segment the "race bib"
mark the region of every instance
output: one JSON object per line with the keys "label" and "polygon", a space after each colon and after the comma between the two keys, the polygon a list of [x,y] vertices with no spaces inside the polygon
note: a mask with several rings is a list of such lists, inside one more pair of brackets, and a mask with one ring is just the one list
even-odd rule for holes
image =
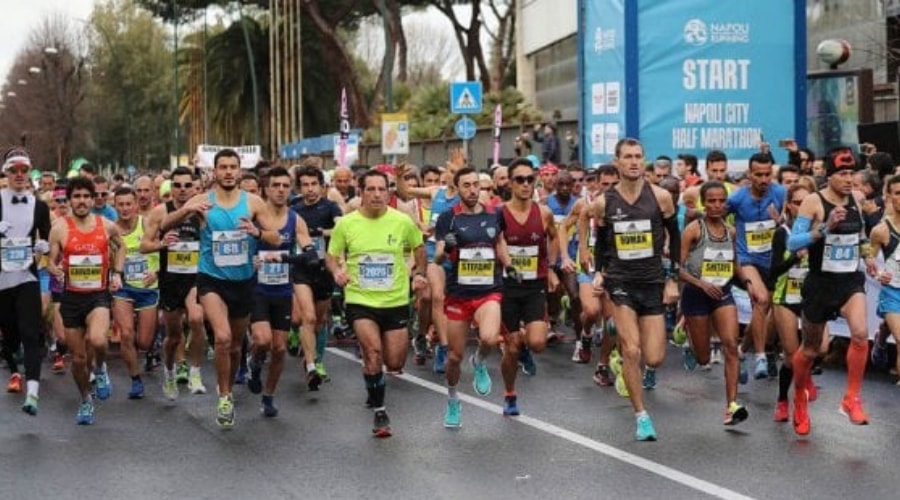
{"label": "race bib", "polygon": [[149,268],[149,263],[147,255],[137,253],[127,254],[126,256],[124,272],[124,277],[126,282],[142,282]]}
{"label": "race bib", "polygon": [[0,238],[0,270],[8,272],[24,271],[28,270],[33,261],[32,241],[30,237],[21,237],[17,238]]}
{"label": "race bib", "polygon": [[394,279],[394,259],[392,255],[388,254],[365,254],[360,257],[358,262],[359,272],[359,283],[361,289],[368,290],[389,290],[393,287]]}
{"label": "race bib", "polygon": [[212,249],[214,264],[219,267],[226,267],[239,266],[247,264],[249,260],[249,244],[246,233],[238,231],[213,231],[212,244]]}
{"label": "race bib", "polygon": [[802,301],[802,287],[805,279],[808,273],[808,268],[804,267],[793,267],[788,270],[786,283],[784,300],[786,304],[793,305],[800,304]]}
{"label": "race bib", "polygon": [[836,273],[852,273],[857,271],[859,267],[859,233],[852,234],[827,234],[825,240],[825,244],[823,252],[822,271]]}
{"label": "race bib", "polygon": [[74,288],[86,290],[101,290],[103,287],[103,257],[100,255],[69,255],[67,280],[70,286]]}
{"label": "race bib", "polygon": [[532,280],[537,279],[538,261],[539,247],[535,245],[533,246],[508,246],[512,264],[525,280]]}
{"label": "race bib", "polygon": [[776,225],[774,220],[764,220],[766,221],[749,222],[744,224],[747,246],[749,253],[763,253],[771,251],[774,234]]}
{"label": "race bib", "polygon": [[198,270],[199,256],[199,242],[178,242],[168,248],[167,257],[167,272],[177,274],[196,274]]}
{"label": "race bib", "polygon": [[618,258],[622,260],[632,260],[652,257],[653,253],[653,239],[650,220],[643,220],[615,222],[613,228],[615,236],[615,244]]}
{"label": "race bib", "polygon": [[734,274],[734,252],[730,249],[721,249],[705,248],[701,268],[701,280],[717,286],[725,286],[732,278]]}
{"label": "race bib", "polygon": [[495,258],[494,249],[489,247],[475,247],[471,248],[463,248],[459,250],[458,275],[458,283],[462,285],[489,286],[494,284],[494,280]]}
{"label": "race bib", "polygon": [[[263,262],[259,270],[258,277],[258,283],[265,285],[285,285],[290,283],[289,265],[285,263],[267,262]],[[280,254],[283,255],[287,252],[279,251],[258,251],[260,259]]]}

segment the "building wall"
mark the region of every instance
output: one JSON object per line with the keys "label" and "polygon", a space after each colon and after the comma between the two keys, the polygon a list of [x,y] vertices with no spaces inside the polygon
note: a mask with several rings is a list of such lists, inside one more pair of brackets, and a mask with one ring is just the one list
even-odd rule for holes
{"label": "building wall", "polygon": [[[807,0],[807,67],[809,71],[827,70],[828,66],[819,60],[816,54],[817,44],[826,39],[843,39],[849,41],[853,49],[850,59],[840,67],[843,69],[872,68],[874,73],[874,83],[881,83],[895,79],[887,77],[887,36],[886,17],[892,9],[889,4],[886,12],[884,3],[900,4],[897,0]],[[892,10],[900,10],[900,5]]]}

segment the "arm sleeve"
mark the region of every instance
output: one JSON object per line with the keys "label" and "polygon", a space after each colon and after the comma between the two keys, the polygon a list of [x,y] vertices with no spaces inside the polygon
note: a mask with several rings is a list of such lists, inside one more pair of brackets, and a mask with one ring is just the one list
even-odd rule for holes
{"label": "arm sleeve", "polygon": [[776,277],[780,276],[786,272],[795,264],[797,260],[795,255],[791,254],[788,258],[785,258],[785,253],[787,249],[787,234],[784,229],[780,228],[775,233],[772,245],[772,256],[770,268],[770,273],[772,277]]}
{"label": "arm sleeve", "polygon": [[788,248],[791,252],[795,252],[801,249],[806,248],[813,244],[813,240],[811,232],[811,219],[805,216],[798,216],[793,225],[792,229],[792,233],[788,241]]}
{"label": "arm sleeve", "polygon": [[594,254],[595,270],[599,272],[603,270],[607,267],[609,254],[609,233],[611,229],[609,226],[598,226],[596,229],[596,239],[594,249]]}
{"label": "arm sleeve", "polygon": [[669,258],[672,263],[681,263],[681,235],[676,215],[671,216],[663,219],[663,223],[669,238]]}

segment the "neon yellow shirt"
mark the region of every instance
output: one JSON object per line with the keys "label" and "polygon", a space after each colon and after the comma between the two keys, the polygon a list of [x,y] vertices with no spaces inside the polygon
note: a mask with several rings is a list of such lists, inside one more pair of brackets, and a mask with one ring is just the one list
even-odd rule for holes
{"label": "neon yellow shirt", "polygon": [[386,213],[376,219],[370,219],[355,211],[339,220],[332,233],[327,252],[333,257],[345,260],[350,280],[345,289],[345,303],[375,308],[390,308],[408,305],[410,288],[409,275],[404,258],[404,247],[415,249],[423,244],[422,235],[410,217],[389,207]]}
{"label": "neon yellow shirt", "polygon": [[159,252],[144,254],[140,253],[139,249],[144,230],[142,217],[138,215],[138,219],[134,230],[130,233],[122,236],[126,247],[126,262],[124,271],[125,279],[125,283],[136,288],[143,288],[156,289],[158,285],[156,282],[147,288],[143,283],[143,276],[148,272],[153,272],[158,273],[159,269]]}

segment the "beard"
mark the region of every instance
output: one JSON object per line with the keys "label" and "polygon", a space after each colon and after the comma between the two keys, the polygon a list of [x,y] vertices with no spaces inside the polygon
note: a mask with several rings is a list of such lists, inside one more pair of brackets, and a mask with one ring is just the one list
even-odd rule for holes
{"label": "beard", "polygon": [[226,191],[232,191],[238,187],[236,183],[230,185],[226,185],[220,182],[219,184],[218,184],[220,188]]}
{"label": "beard", "polygon": [[512,192],[509,185],[493,189],[494,194],[500,198],[504,201],[509,201],[512,197]]}

